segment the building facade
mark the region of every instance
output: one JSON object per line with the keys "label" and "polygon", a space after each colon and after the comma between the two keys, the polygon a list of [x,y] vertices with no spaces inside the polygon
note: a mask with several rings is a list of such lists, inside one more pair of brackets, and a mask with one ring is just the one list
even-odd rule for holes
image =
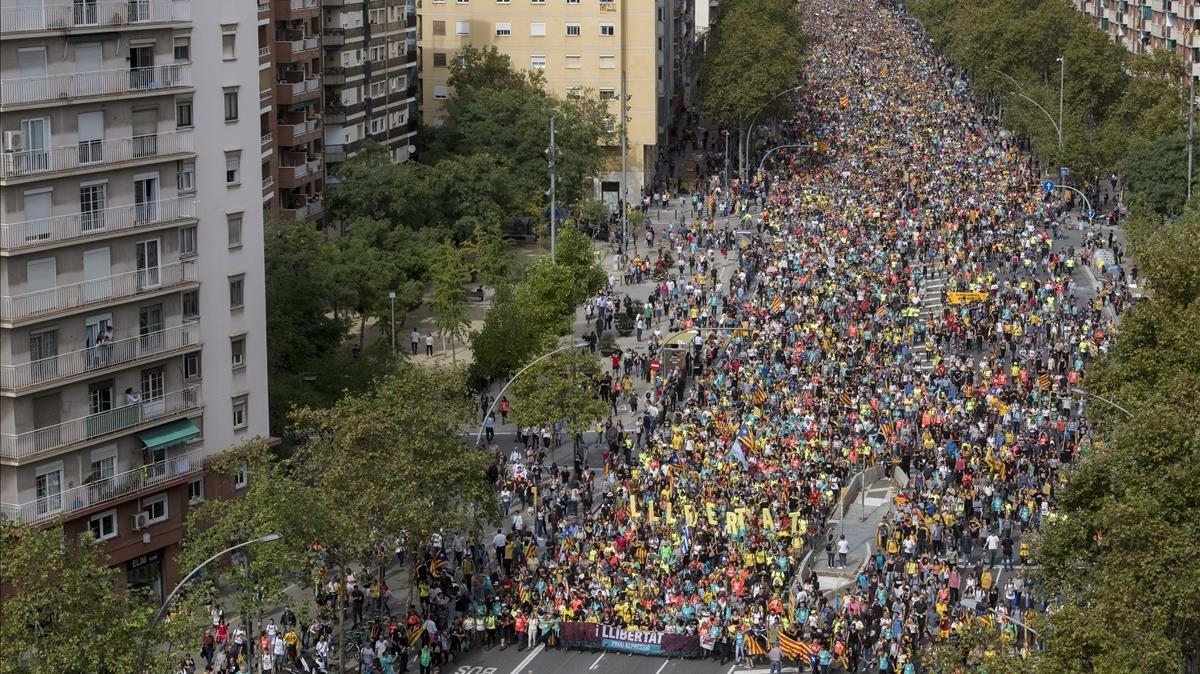
{"label": "building facade", "polygon": [[[421,70],[421,100],[424,123],[437,124],[444,113],[444,101],[448,95],[449,64],[465,46],[493,46],[510,57],[514,69],[543,71],[549,90],[560,96],[570,96],[588,89],[610,104],[613,119],[620,121],[622,88],[627,98],[628,190],[634,201],[654,179],[660,149],[667,137],[674,78],[673,56],[675,17],[681,3],[662,0],[423,0],[418,12],[418,45]],[[618,201],[622,175],[620,162],[616,162],[600,177],[597,196],[611,203]]]}
{"label": "building facade", "polygon": [[417,31],[416,0],[324,0],[323,14],[325,61],[325,156],[333,171],[369,139],[386,147],[393,162],[406,161],[413,153],[419,114],[417,108]]}
{"label": "building facade", "polygon": [[268,0],[257,4],[257,34],[258,44],[260,141],[263,206],[269,217],[290,220],[305,219],[319,222],[324,212],[325,165],[323,155],[322,98],[323,53],[321,38],[321,7],[318,0]]}
{"label": "building facade", "polygon": [[0,517],[50,524],[62,520],[70,534],[89,532],[103,540],[125,583],[165,594],[180,577],[175,562],[188,508],[221,489],[205,472],[205,459],[247,438],[268,435],[261,176],[256,152],[260,149],[259,16],[254,4],[222,0],[0,0],[0,417]]}
{"label": "building facade", "polygon": [[1130,51],[1139,54],[1151,51],[1168,50],[1179,56],[1193,78],[1200,76],[1200,0],[1071,0],[1075,8],[1091,17],[1093,25],[1104,31]]}

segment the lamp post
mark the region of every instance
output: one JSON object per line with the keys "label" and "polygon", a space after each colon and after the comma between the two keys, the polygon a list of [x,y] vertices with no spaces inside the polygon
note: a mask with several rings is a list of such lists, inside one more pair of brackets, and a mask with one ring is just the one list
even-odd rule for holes
{"label": "lamp post", "polygon": [[1113,401],[1100,395],[1078,387],[1074,387],[1070,389],[1072,393],[1088,397],[1097,399],[1105,403],[1111,407],[1118,410],[1123,413],[1130,419],[1134,416],[1132,412]]}
{"label": "lamp post", "polygon": [[[797,91],[803,88],[802,84],[777,93],[768,100],[755,114],[748,127],[746,135],[746,144],[744,152],[748,159],[753,150],[752,141],[752,132],[758,117],[772,102],[783,95]],[[742,178],[746,180],[747,176],[743,174]]]}
{"label": "lamp post", "polygon": [[757,167],[755,172],[758,173],[761,169],[767,158],[773,153],[781,149],[798,148],[807,148],[811,147],[811,143],[801,143],[799,144],[790,144],[780,145],[772,148],[765,153],[764,154]]}
{"label": "lamp post", "polygon": [[1049,112],[1039,103],[1025,94],[1020,84],[1011,76],[995,68],[986,68],[1004,77],[1014,85],[1017,89],[1014,93],[1037,107],[1047,118],[1055,129],[1060,152],[1061,151],[1063,143],[1063,131],[1062,127],[1063,105],[1063,96],[1062,81],[1065,74],[1065,64],[1061,56],[1058,60],[1063,63],[1063,68],[1060,72],[1060,108],[1058,121],[1056,122]]}
{"label": "lamp post", "polygon": [[391,343],[391,350],[393,358],[396,356],[395,334],[395,304],[396,294],[394,291],[390,291],[388,295],[390,303]]}
{"label": "lamp post", "polygon": [[493,411],[498,401],[512,384],[527,370],[534,365],[556,354],[567,350],[580,348],[588,346],[588,342],[578,341],[566,346],[560,347],[544,354],[530,362],[523,367],[507,381],[488,407],[483,416],[483,420],[477,434],[476,441],[476,447],[480,447],[486,424],[488,418]]}
{"label": "lamp post", "polygon": [[[209,564],[213,561],[235,550],[255,544],[273,542],[283,538],[280,533],[271,533],[258,538],[243,542],[225,549],[209,557],[198,565],[183,578],[166,598],[150,622],[149,627],[150,632],[163,619],[171,603],[186,584]],[[253,663],[253,636],[252,631],[247,636],[247,661]],[[139,671],[145,669],[140,664]],[[251,672],[254,667],[251,663]],[[144,651],[142,658],[144,662]]]}
{"label": "lamp post", "polygon": [[1063,122],[1064,100],[1065,64],[1065,57],[1060,55],[1057,59],[1060,65],[1060,80],[1059,103],[1059,111],[1057,128],[1058,134],[1058,143],[1061,151],[1063,143]]}
{"label": "lamp post", "polygon": [[727,129],[722,131],[722,133],[725,139],[724,164],[724,183],[727,188],[729,184],[729,132]]}

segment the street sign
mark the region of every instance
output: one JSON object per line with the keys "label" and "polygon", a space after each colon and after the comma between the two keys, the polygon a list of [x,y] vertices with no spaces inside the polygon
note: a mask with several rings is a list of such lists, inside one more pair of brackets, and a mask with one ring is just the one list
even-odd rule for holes
{"label": "street sign", "polygon": [[1094,210],[1090,209],[1086,212],[1086,216],[1089,221],[1095,218],[1095,214]]}
{"label": "street sign", "polygon": [[1064,178],[1065,178],[1069,175],[1069,171],[1067,166],[1061,166],[1060,169],[1060,175]]}
{"label": "street sign", "polygon": [[1043,183],[1043,189],[1048,193],[1054,190],[1055,185],[1053,181],[1048,180]]}

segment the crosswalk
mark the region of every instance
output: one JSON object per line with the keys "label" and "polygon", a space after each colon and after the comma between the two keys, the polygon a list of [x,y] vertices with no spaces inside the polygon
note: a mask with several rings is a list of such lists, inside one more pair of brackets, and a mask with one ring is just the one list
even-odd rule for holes
{"label": "crosswalk", "polygon": [[[932,318],[936,320],[941,316],[943,308],[942,295],[948,280],[948,274],[942,270],[938,270],[924,282],[920,295],[921,306],[920,321],[925,322]],[[915,346],[914,351],[918,368],[923,371],[931,371],[934,367],[932,357],[923,341]]]}

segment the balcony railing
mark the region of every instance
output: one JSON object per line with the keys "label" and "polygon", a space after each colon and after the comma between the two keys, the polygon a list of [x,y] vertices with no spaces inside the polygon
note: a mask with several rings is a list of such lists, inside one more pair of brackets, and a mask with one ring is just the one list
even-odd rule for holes
{"label": "balcony railing", "polygon": [[265,152],[269,150],[269,147],[272,141],[272,134],[268,133],[260,136],[260,146],[262,151]]}
{"label": "balcony railing", "polygon": [[102,0],[98,2],[38,3],[31,7],[18,5],[0,7],[0,32],[9,33],[101,27],[118,27],[150,23],[186,22],[191,20],[189,0],[140,0],[120,1]]}
{"label": "balcony railing", "polygon": [[332,163],[344,162],[346,159],[345,146],[340,144],[330,145],[328,144],[324,146],[324,155],[326,160]]}
{"label": "balcony railing", "polygon": [[318,0],[290,0],[290,10],[297,11],[308,8],[314,8],[318,6]]}
{"label": "balcony railing", "polygon": [[[281,177],[287,174],[293,182],[311,174],[315,174],[319,172],[321,168],[321,160],[318,158],[296,164],[280,166]],[[285,187],[289,185],[285,182]]]}
{"label": "balcony railing", "polygon": [[303,204],[293,207],[284,207],[281,214],[287,219],[301,219],[315,215],[323,211],[323,204],[321,199],[317,198],[313,198],[308,200]]}
{"label": "balcony railing", "polygon": [[113,476],[93,480],[59,493],[22,504],[0,504],[0,514],[6,519],[18,519],[29,523],[85,509],[140,492],[191,474],[198,473],[203,469],[205,450],[197,449],[159,462],[142,466]]}
{"label": "balcony railing", "polygon": [[319,95],[320,85],[320,79],[316,77],[312,77],[298,82],[277,82],[277,102],[284,105],[290,104],[299,100],[303,97],[312,94]]}
{"label": "balcony railing", "polygon": [[135,296],[142,293],[152,292],[194,282],[197,278],[194,260],[184,260],[158,267],[138,270],[13,296],[0,296],[0,316],[7,320],[19,320]]}
{"label": "balcony railing", "polygon": [[13,366],[0,366],[0,390],[14,391],[45,384],[87,373],[152,357],[199,343],[199,331],[197,323],[193,322],[138,336],[114,341],[108,344],[95,346]]}
{"label": "balcony railing", "polygon": [[192,87],[192,72],[190,63],[73,73],[54,74],[38,77],[8,79],[0,82],[0,105],[13,105],[37,103],[118,94]]}
{"label": "balcony railing", "polygon": [[23,460],[79,443],[149,425],[165,417],[184,413],[200,408],[203,403],[200,385],[195,385],[180,390],[163,394],[131,404],[16,435],[0,435],[0,458],[11,460]]}
{"label": "balcony railing", "polygon": [[0,178],[11,178],[106,165],[180,153],[190,153],[194,151],[192,131],[184,130],[158,134],[150,134],[125,138],[83,141],[70,145],[38,150],[28,150],[4,153],[0,169]]}
{"label": "balcony railing", "polygon": [[279,135],[279,144],[285,146],[306,142],[311,139],[305,136],[317,133],[319,126],[319,119],[313,118],[294,124],[285,124],[281,123],[277,128]]}
{"label": "balcony railing", "polygon": [[345,42],[345,29],[340,27],[336,27],[334,28],[326,28],[323,32],[324,43],[327,47],[344,46]]}
{"label": "balcony railing", "polygon": [[175,220],[195,217],[195,202],[192,198],[183,196],[160,201],[109,207],[101,210],[63,215],[21,222],[0,224],[0,249],[14,250],[45,245],[51,243],[150,226]]}

